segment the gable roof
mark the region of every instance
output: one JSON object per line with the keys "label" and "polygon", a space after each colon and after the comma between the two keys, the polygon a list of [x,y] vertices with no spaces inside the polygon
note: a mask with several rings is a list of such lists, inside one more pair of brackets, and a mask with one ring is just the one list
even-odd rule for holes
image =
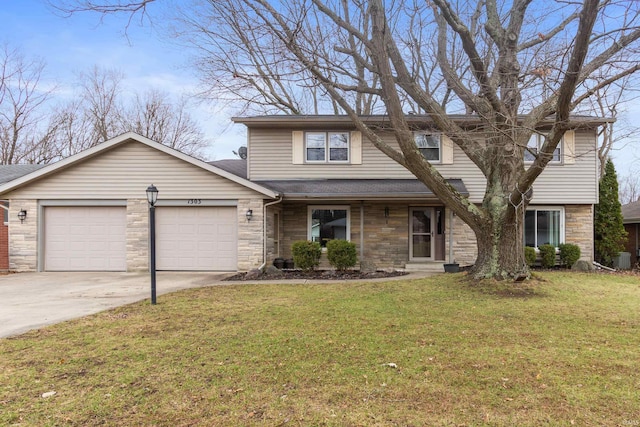
{"label": "gable roof", "polygon": [[630,203],[621,207],[623,218],[623,222],[626,223],[636,223],[636,222],[640,223],[640,200]]}
{"label": "gable roof", "polygon": [[188,163],[234,182],[271,198],[276,198],[278,194],[265,187],[203,161],[185,154],[179,151],[156,142],[133,132],[128,132],[109,140],[74,155],[51,164],[47,165],[27,174],[7,182],[0,184],[0,194],[8,192],[65,169],[84,161],[97,156],[114,148],[131,141],[137,142],[164,153],[184,161]]}
{"label": "gable roof", "polygon": [[0,184],[3,184],[28,174],[33,172],[46,166],[45,165],[37,164],[13,164],[11,165],[0,165]]}

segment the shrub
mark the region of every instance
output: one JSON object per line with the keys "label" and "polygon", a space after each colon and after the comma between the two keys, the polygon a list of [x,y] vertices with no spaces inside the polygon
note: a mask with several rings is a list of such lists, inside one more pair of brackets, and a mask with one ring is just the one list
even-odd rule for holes
{"label": "shrub", "polygon": [[525,260],[526,264],[530,267],[532,267],[535,263],[537,256],[535,249],[535,248],[526,246],[524,249],[525,256]]}
{"label": "shrub", "polygon": [[292,244],[292,253],[295,266],[303,270],[313,270],[319,263],[321,252],[321,247],[318,242],[314,242],[302,240],[303,241],[297,241]]}
{"label": "shrub", "polygon": [[541,259],[541,266],[544,268],[551,268],[555,266],[556,260],[556,251],[555,246],[547,244],[543,245],[540,245],[539,248]]}
{"label": "shrub", "polygon": [[357,252],[355,243],[349,242],[345,240],[334,239],[327,242],[327,254],[328,260],[332,267],[338,270],[345,270],[356,265],[357,261]]}
{"label": "shrub", "polygon": [[625,243],[627,240],[627,232],[625,231],[619,198],[617,175],[612,161],[608,158],[605,169],[605,173],[600,180],[599,185],[599,204],[595,205],[594,226],[594,245],[596,261],[608,266],[613,266],[613,259],[617,256],[620,251],[624,251]]}
{"label": "shrub", "polygon": [[565,265],[567,267],[571,267],[580,257],[581,253],[580,249],[577,245],[573,244],[560,244],[559,247],[560,254],[559,255],[561,264]]}

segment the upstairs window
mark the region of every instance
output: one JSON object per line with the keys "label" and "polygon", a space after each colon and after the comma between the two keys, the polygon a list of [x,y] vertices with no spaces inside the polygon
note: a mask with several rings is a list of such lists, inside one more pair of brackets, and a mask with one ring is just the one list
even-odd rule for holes
{"label": "upstairs window", "polygon": [[349,132],[307,132],[305,140],[305,160],[310,163],[321,162],[340,162],[345,163],[349,161],[349,144],[350,146]]}
{"label": "upstairs window", "polygon": [[441,134],[437,133],[421,132],[414,133],[414,138],[416,145],[426,160],[433,162],[440,162],[442,158],[441,153]]}
{"label": "upstairs window", "polygon": [[[545,141],[546,137],[540,134],[535,133],[530,136],[527,146],[527,150],[525,150],[524,157],[525,162],[533,162],[537,156]],[[550,162],[553,163],[561,163],[561,148],[563,144],[562,138],[561,140],[556,148],[553,153],[553,156]]]}

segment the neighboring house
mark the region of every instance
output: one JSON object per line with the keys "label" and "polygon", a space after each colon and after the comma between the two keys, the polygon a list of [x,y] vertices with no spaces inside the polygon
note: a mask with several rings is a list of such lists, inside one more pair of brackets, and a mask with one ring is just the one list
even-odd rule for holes
{"label": "neighboring house", "polygon": [[[9,268],[9,253],[8,251],[9,245],[8,241],[9,237],[9,228],[8,224],[9,218],[9,200],[0,200],[0,207],[2,207],[3,223],[0,227],[0,271],[7,271]],[[0,185],[32,172],[44,166],[43,165],[23,164],[19,164],[17,165],[0,165]]]}
{"label": "neighboring house", "polygon": [[[159,270],[199,270],[244,271],[270,263],[276,258],[291,258],[291,244],[298,240],[315,240],[325,246],[329,239],[344,238],[355,243],[364,268],[442,268],[442,263],[454,260],[465,266],[473,263],[476,256],[475,235],[422,183],[360,136],[346,116],[280,116],[235,117],[234,121],[248,127],[247,158],[205,163],[130,132],[0,186],[0,198],[10,200],[10,269],[18,271],[53,271],[98,270],[132,271],[148,269],[148,207],[145,190],[152,183],[159,189],[157,216],[157,266]],[[598,195],[596,129],[605,121],[581,117],[579,129],[567,132],[551,163],[535,183],[533,199],[525,218],[525,237],[527,245],[578,243],[585,259],[593,258],[593,207]],[[482,202],[486,182],[477,168],[449,138],[431,129],[429,120],[420,116],[406,117],[416,128],[416,140],[423,154],[435,164],[451,184],[477,204]],[[398,146],[381,115],[365,118],[391,146]],[[465,127],[478,123],[473,116],[451,116]],[[23,224],[16,216],[21,209],[28,213]],[[532,150],[541,143],[540,138],[531,138]]]}
{"label": "neighboring house", "polygon": [[622,211],[624,227],[628,234],[628,239],[625,247],[625,251],[631,253],[631,264],[634,265],[640,262],[640,199],[638,201],[622,206]]}

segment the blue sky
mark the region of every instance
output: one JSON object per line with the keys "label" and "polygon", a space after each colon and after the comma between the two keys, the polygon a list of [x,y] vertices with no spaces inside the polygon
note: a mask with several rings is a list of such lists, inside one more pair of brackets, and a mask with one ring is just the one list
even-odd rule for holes
{"label": "blue sky", "polygon": [[[73,92],[73,84],[78,73],[88,71],[95,65],[105,68],[117,68],[125,74],[124,90],[141,93],[147,89],[153,88],[179,96],[184,93],[192,93],[198,88],[198,80],[188,67],[190,58],[186,50],[164,38],[148,25],[142,26],[135,20],[125,32],[128,14],[107,16],[101,23],[99,14],[83,13],[67,18],[56,15],[43,0],[0,0],[0,44],[8,43],[11,48],[19,49],[28,58],[38,57],[44,60],[46,64],[43,84],[57,85],[57,96],[62,97]],[[245,143],[245,129],[239,125],[231,125],[228,115],[215,110],[212,106],[201,103],[190,110],[192,117],[198,121],[213,146],[208,153],[210,160],[234,157],[232,151]],[[640,138],[636,138],[622,150],[616,150],[612,153],[619,175],[626,175],[633,171],[640,174]],[[635,105],[630,115],[632,124],[640,111],[640,107]]]}
{"label": "blue sky", "polygon": [[[47,4],[45,0],[0,0],[0,44],[8,44],[10,48],[18,50],[28,58],[41,58],[46,64],[41,87],[56,87],[56,99],[63,99],[73,92],[73,86],[79,73],[88,72],[96,65],[103,68],[119,70],[125,74],[124,87],[125,91],[141,93],[150,88],[162,90],[178,97],[183,94],[193,93],[197,88],[198,80],[188,67],[190,58],[184,49],[163,38],[149,25],[143,27],[135,20],[125,32],[128,15],[109,15],[101,22],[99,14],[81,13],[68,18],[57,15]],[[230,126],[229,116],[214,112],[212,106],[200,103],[191,107],[190,113],[199,123],[213,146],[208,153],[211,160],[234,157],[232,152],[245,142],[244,129],[240,126]]]}

